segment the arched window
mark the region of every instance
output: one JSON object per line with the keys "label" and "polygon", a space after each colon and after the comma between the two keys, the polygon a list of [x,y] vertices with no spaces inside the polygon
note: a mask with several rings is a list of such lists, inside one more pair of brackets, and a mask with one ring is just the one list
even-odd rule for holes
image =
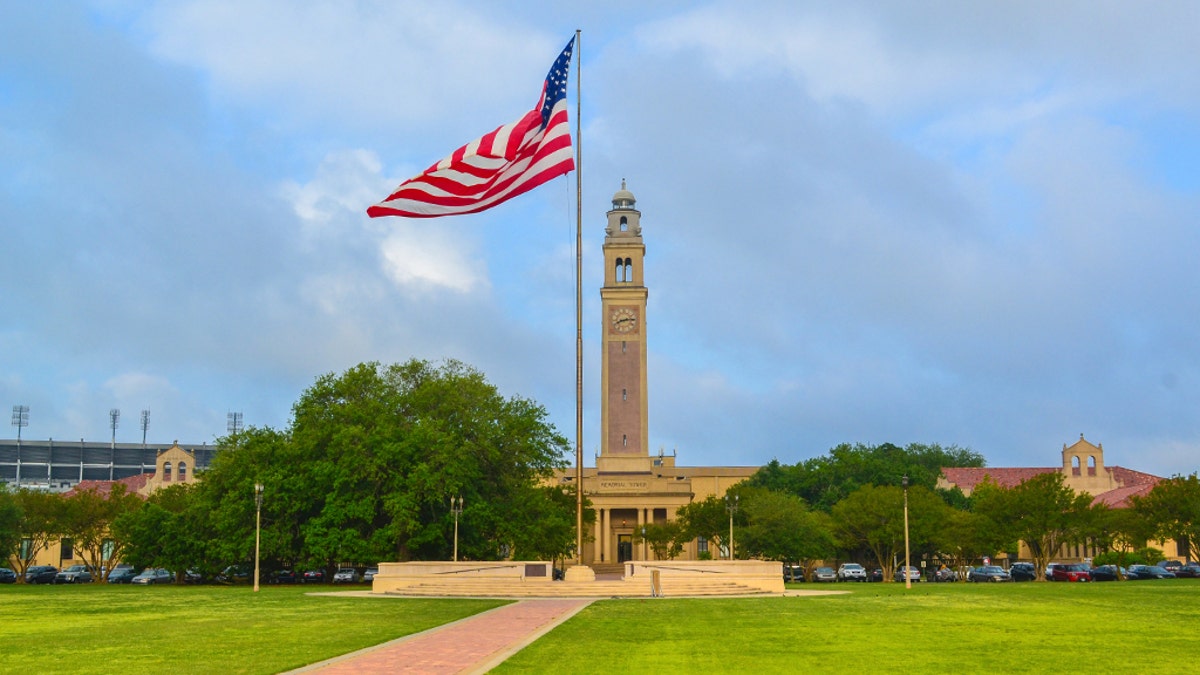
{"label": "arched window", "polygon": [[631,258],[624,258],[624,277],[623,281],[629,282],[633,281],[632,266],[632,262]]}
{"label": "arched window", "polygon": [[621,216],[620,221],[620,225],[619,229],[623,232],[628,230],[628,222],[626,216]]}
{"label": "arched window", "polygon": [[1080,459],[1077,455],[1071,458],[1072,468],[1072,473],[1075,477],[1081,475],[1081,470]]}
{"label": "arched window", "polygon": [[1089,456],[1088,460],[1087,469],[1089,476],[1095,476],[1097,464],[1095,456]]}
{"label": "arched window", "polygon": [[170,462],[164,462],[163,467],[163,476],[162,478],[163,482],[171,482],[172,478],[171,471],[172,473],[172,466]]}
{"label": "arched window", "polygon": [[186,463],[180,461],[177,468],[177,480],[180,482],[185,482],[187,477],[186,472],[187,472]]}

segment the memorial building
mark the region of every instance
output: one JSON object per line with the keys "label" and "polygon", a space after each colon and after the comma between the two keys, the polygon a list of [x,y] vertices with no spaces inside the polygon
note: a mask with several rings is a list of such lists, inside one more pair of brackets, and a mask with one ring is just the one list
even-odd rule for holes
{"label": "memorial building", "polygon": [[[723,497],[727,488],[753,475],[760,467],[689,467],[676,465],[676,455],[650,451],[647,365],[649,322],[647,311],[648,290],[644,267],[646,248],[635,198],[622,181],[622,188],[612,196],[612,209],[608,211],[603,248],[604,283],[600,291],[602,324],[601,335],[601,439],[595,467],[583,468],[583,491],[596,515],[592,535],[585,538],[583,562],[594,567],[655,558],[647,545],[638,543],[643,525],[674,520],[678,507],[713,496]],[[728,551],[712,549],[703,539],[688,542],[679,560],[728,557]],[[559,474],[558,481],[569,485],[575,478],[573,470]]]}

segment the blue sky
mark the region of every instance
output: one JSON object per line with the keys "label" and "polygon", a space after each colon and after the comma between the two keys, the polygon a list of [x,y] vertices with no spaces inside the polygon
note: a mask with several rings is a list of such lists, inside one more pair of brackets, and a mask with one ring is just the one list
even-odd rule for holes
{"label": "blue sky", "polygon": [[123,410],[118,441],[139,442],[138,411],[151,410],[149,440],[203,442],[224,434],[227,411],[241,411],[247,425],[284,427],[293,402],[317,376],[368,361],[457,358],[482,370],[506,394],[535,398],[565,435],[574,434],[574,174],[483,214],[436,220],[367,219],[364,210],[417,170],[532,107],[547,69],[575,28],[582,28],[586,457],[598,449],[600,246],[610,197],[624,177],[638,199],[647,249],[651,443],[690,465],[800,462],[842,442],[955,444],[979,451],[992,466],[1052,466],[1081,433],[1106,447],[1106,462],[1166,475],[1196,472],[1200,460],[1200,273],[1196,269],[1200,149],[1200,7],[1177,3],[709,2],[493,2],[4,2],[0,54],[0,404],[31,407],[25,438],[106,440],[110,407]]}

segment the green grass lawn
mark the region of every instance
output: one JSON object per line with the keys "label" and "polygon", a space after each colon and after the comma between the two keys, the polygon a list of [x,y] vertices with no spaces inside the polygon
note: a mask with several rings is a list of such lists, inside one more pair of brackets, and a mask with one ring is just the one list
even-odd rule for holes
{"label": "green grass lawn", "polygon": [[556,672],[673,673],[865,673],[888,672],[929,673],[1027,672],[1046,673],[1194,673],[1200,654],[1197,626],[1200,615],[1200,581],[1181,580],[1086,584],[1046,583],[996,584],[917,584],[907,593],[902,584],[830,584],[828,588],[851,591],[847,595],[750,599],[611,600],[595,603],[502,665],[495,673],[546,672],[546,664],[553,663]]}
{"label": "green grass lawn", "polygon": [[[508,661],[493,672],[636,673],[808,673],[913,672],[1160,673],[1193,672],[1200,658],[1196,627],[1200,614],[1200,581],[1179,580],[1092,584],[917,584],[907,593],[901,584],[798,585],[794,587],[850,591],[846,595],[741,599],[664,599],[600,600]],[[503,604],[499,601],[328,597],[304,595],[312,587],[265,587],[257,596],[247,587],[115,587],[97,584],[81,586],[0,586],[0,672],[57,673],[276,673],[393,639]]]}
{"label": "green grass lawn", "polygon": [[0,586],[0,673],[278,673],[443,624],[506,603],[502,601],[323,597],[305,595],[312,587],[263,587],[257,595],[247,586],[115,586],[93,584],[76,586]]}

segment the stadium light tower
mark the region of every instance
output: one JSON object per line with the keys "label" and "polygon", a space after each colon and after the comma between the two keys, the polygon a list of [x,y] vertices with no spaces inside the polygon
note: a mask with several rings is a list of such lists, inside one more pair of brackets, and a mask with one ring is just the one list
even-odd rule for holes
{"label": "stadium light tower", "polygon": [[109,480],[114,480],[115,454],[115,438],[116,430],[119,424],[120,412],[119,408],[113,408],[109,410],[110,425],[112,433],[110,451],[110,473]]}
{"label": "stadium light tower", "polygon": [[233,437],[234,443],[236,446],[237,437],[243,427],[243,412],[227,412],[227,433]]}
{"label": "stadium light tower", "polygon": [[20,487],[20,470],[21,448],[21,429],[29,425],[29,407],[26,405],[14,405],[12,411],[12,425],[17,427],[17,455],[16,478],[16,485]]}
{"label": "stadium light tower", "polygon": [[144,450],[146,446],[147,429],[148,430],[150,414],[150,409],[145,409],[141,411],[140,424],[143,435],[142,446]]}

